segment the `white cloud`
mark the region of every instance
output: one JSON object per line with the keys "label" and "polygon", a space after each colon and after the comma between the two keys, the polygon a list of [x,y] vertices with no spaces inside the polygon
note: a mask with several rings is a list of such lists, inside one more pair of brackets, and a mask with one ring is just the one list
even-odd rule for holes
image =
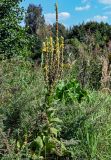
{"label": "white cloud", "polygon": [[70,13],[66,12],[63,12],[59,13],[59,18],[62,19],[66,19],[70,17]]}
{"label": "white cloud", "polygon": [[[53,24],[55,22],[56,18],[56,14],[54,13],[48,13],[44,14],[46,22],[46,23],[51,24]],[[70,13],[66,12],[60,12],[58,16],[60,21],[63,21],[70,17]]]}
{"label": "white cloud", "polygon": [[75,11],[81,11],[88,10],[92,7],[89,5],[85,5],[87,6],[83,6],[75,7]]}
{"label": "white cloud", "polygon": [[87,22],[92,21],[101,22],[105,22],[109,19],[108,18],[107,16],[103,16],[97,15],[92,18],[90,19],[87,19]]}
{"label": "white cloud", "polygon": [[107,4],[111,4],[111,0],[99,0],[99,2],[107,5]]}

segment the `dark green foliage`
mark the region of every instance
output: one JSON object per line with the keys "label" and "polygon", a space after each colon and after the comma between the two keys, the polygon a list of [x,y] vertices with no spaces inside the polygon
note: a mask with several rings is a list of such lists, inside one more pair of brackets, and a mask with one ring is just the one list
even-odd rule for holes
{"label": "dark green foliage", "polygon": [[110,25],[106,23],[106,24],[102,22],[101,23],[95,22],[89,22],[85,24],[84,23],[78,26],[75,26],[71,29],[70,29],[68,37],[68,39],[75,38],[75,37],[82,42],[86,42],[85,36],[88,34],[90,34],[94,35],[96,43],[97,42],[102,48],[111,38],[110,34],[111,30],[111,26]]}
{"label": "dark green foliage", "polygon": [[25,16],[25,26],[27,29],[27,33],[30,38],[31,36],[31,45],[30,43],[32,55],[31,57],[34,59],[38,59],[40,62],[41,52],[42,43],[46,35],[46,30],[45,21],[44,17],[42,13],[42,9],[41,5],[35,6],[37,5],[29,4],[26,15]]}
{"label": "dark green foliage", "polygon": [[[1,39],[0,46],[0,56],[1,58],[5,57],[9,57],[15,55],[21,55],[25,56],[27,55],[30,54],[27,49],[28,38],[27,40],[26,36],[25,31],[20,25],[21,20],[22,22],[23,14],[23,9],[20,8],[19,5],[21,1],[22,0],[15,0],[17,1],[10,0],[4,1],[6,0],[1,0],[0,3],[0,35]],[[27,54],[25,55],[23,54]]]}
{"label": "dark green foliage", "polygon": [[34,60],[38,60],[37,61],[40,65],[42,51],[41,46],[42,48],[42,43],[41,38],[37,37],[39,36],[33,35],[29,35],[28,33],[28,35],[30,39],[30,47],[31,53],[32,53],[30,57]]}
{"label": "dark green foliage", "polygon": [[74,39],[67,39],[66,42],[66,47],[65,45],[66,51],[67,53],[71,53],[71,57],[70,57],[72,61],[73,58],[73,60],[78,58],[79,56],[79,51],[81,43],[80,42],[77,38],[72,38]]}
{"label": "dark green foliage", "polygon": [[101,83],[102,71],[102,65],[98,59],[92,59],[90,63],[89,70],[88,69],[89,73],[89,87],[92,89],[96,89],[97,90],[101,87]]}
{"label": "dark green foliage", "polygon": [[39,35],[43,34],[40,32],[44,32],[43,28],[44,30],[45,21],[44,16],[42,14],[42,9],[41,5],[37,6],[32,4],[31,3],[28,7],[25,19],[26,27],[28,27],[28,33],[31,34],[35,34]]}
{"label": "dark green foliage", "polygon": [[[67,37],[67,31],[64,25],[60,23],[58,23],[58,33],[60,38],[61,36],[64,37],[65,40]],[[54,39],[55,38],[56,32],[56,23],[54,23],[51,29]]]}

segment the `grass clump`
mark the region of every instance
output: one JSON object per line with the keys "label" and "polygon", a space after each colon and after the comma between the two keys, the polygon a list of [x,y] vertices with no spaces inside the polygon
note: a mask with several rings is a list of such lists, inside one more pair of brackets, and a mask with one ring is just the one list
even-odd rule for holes
{"label": "grass clump", "polygon": [[111,156],[111,129],[110,131],[111,125],[111,113],[110,115],[111,106],[110,108],[111,99],[110,95],[105,95],[101,93],[95,92],[93,92],[89,94],[90,98],[90,102],[84,101],[81,103],[74,103],[74,105],[68,105],[66,106],[60,105],[59,108],[60,109],[58,113],[62,119],[64,123],[62,128],[61,137],[64,139],[72,139],[72,143],[70,145],[70,140],[69,142],[67,141],[68,148],[69,147],[72,151],[73,160],[74,159],[78,159],[91,160],[95,159],[102,160],[100,159],[109,160]]}

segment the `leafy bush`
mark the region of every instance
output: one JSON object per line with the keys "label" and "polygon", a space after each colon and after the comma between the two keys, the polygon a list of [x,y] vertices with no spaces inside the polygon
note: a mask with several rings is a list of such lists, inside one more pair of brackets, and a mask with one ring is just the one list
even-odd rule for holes
{"label": "leafy bush", "polygon": [[81,102],[82,99],[84,98],[88,98],[87,92],[83,89],[81,88],[79,82],[78,84],[77,80],[73,79],[70,80],[65,82],[66,81],[59,81],[61,82],[57,85],[56,89],[55,98],[61,101],[64,101],[64,103],[71,103],[76,101]]}
{"label": "leafy bush", "polygon": [[[9,129],[10,131],[10,136],[12,135],[15,137],[18,133],[19,132],[23,134],[24,134],[25,130],[26,130],[30,131],[36,123],[37,116],[39,111],[37,108],[41,108],[40,107],[44,101],[44,81],[42,75],[41,77],[41,72],[39,72],[37,66],[33,66],[35,65],[33,63],[22,58],[13,58],[9,60],[3,60],[0,64],[0,81],[1,85],[0,98],[0,105],[1,103],[0,110],[0,114],[1,112],[3,126],[0,128],[3,128],[7,133]],[[29,122],[30,120],[30,124],[29,126]]]}
{"label": "leafy bush", "polygon": [[31,54],[29,50],[30,46],[29,45],[29,38],[27,36],[26,31],[22,26],[21,28],[20,24],[23,19],[23,8],[20,8],[20,4],[21,0],[15,0],[17,1],[10,0],[4,1],[6,0],[1,0],[0,3],[0,20],[0,35],[1,39],[0,46],[0,59],[5,58],[10,58],[11,56],[18,55],[22,55],[26,57],[30,55]]}

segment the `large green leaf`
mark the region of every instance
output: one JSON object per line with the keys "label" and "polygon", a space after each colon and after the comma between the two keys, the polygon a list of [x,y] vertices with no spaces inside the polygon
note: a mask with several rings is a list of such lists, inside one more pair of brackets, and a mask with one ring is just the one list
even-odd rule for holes
{"label": "large green leaf", "polygon": [[43,147],[43,141],[41,137],[39,136],[38,136],[35,141],[40,149],[44,148]]}
{"label": "large green leaf", "polygon": [[58,118],[53,118],[49,121],[53,122],[62,123],[62,122],[63,121]]}
{"label": "large green leaf", "polygon": [[57,137],[58,130],[56,128],[52,127],[50,129],[51,134],[53,134]]}

